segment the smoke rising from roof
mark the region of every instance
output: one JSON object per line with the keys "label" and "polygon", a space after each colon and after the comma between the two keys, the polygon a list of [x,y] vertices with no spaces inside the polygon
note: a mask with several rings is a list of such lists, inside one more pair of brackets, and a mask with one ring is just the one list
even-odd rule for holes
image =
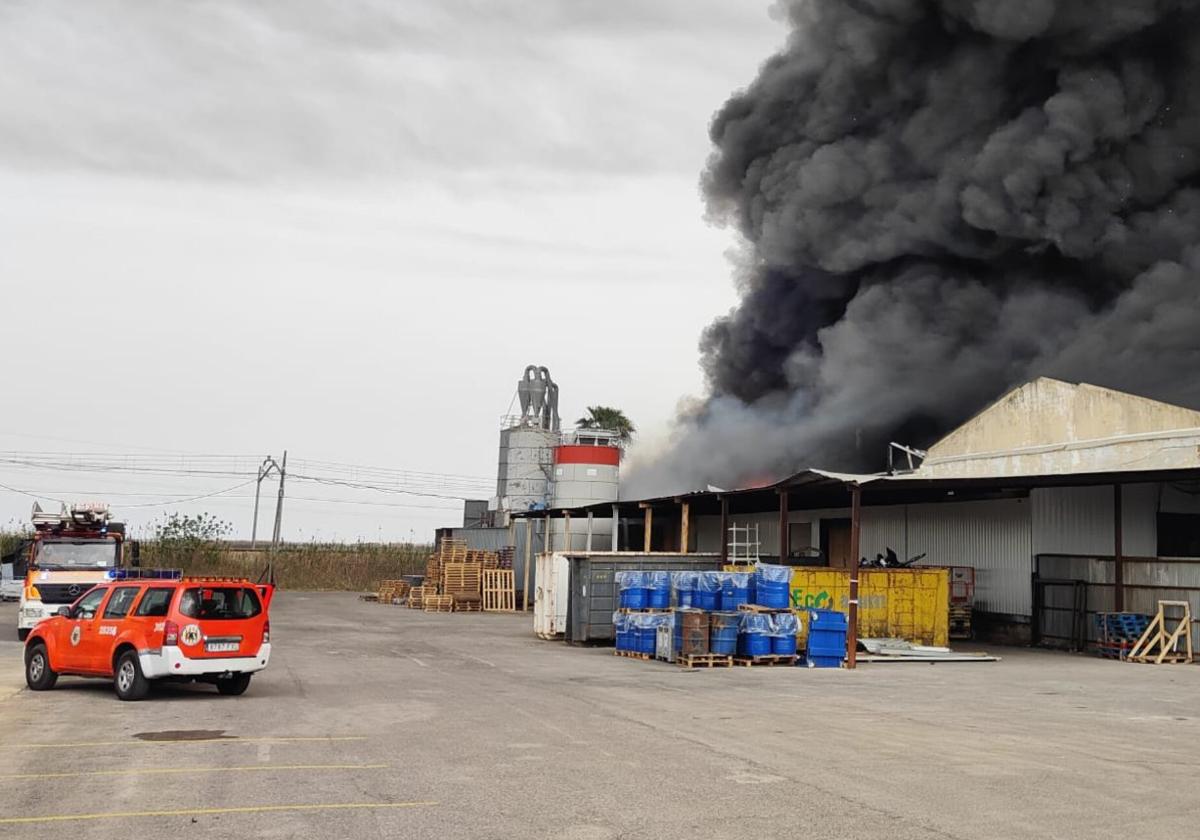
{"label": "smoke rising from roof", "polygon": [[702,179],[712,219],[735,228],[745,243],[738,307],[712,324],[701,339],[702,361],[712,394],[680,419],[670,450],[627,476],[626,495],[735,484],[809,465],[843,469],[878,469],[889,438],[924,445],[1010,386],[1042,374],[1093,383],[1200,407],[1200,2],[1193,0],[794,0],[781,4],[793,27],[787,45],[715,115],[710,132],[715,149]]}

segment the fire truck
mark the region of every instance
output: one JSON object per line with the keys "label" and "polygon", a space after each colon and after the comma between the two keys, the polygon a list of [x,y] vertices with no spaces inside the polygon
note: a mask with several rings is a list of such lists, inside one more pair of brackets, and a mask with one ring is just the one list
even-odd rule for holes
{"label": "fire truck", "polygon": [[39,622],[56,614],[60,607],[70,605],[95,585],[115,578],[117,569],[138,566],[138,544],[134,541],[126,542],[124,524],[112,521],[107,503],[89,502],[62,507],[58,513],[44,511],[35,503],[32,514],[33,534],[26,554],[27,566],[18,609],[18,636],[23,642]]}

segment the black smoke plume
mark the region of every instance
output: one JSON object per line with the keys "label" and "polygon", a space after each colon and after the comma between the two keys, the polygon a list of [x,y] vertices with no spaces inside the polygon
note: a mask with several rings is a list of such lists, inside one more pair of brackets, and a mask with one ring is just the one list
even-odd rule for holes
{"label": "black smoke plume", "polygon": [[880,468],[889,438],[925,445],[1013,385],[1042,374],[1103,385],[1193,406],[1200,405],[1200,15],[1196,0],[793,0],[778,5],[792,25],[787,44],[715,117],[710,130],[715,149],[703,179],[711,216],[737,229],[746,244],[739,306],[707,328],[700,349],[711,392],[704,403],[681,419],[670,451],[629,475],[626,493],[670,492],[711,483],[730,486],[809,465],[855,470]]}

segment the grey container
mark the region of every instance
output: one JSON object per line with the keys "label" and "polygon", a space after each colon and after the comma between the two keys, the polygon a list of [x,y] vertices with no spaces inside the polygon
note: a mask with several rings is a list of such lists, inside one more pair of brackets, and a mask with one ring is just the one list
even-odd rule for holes
{"label": "grey container", "polygon": [[720,559],[718,554],[701,554],[604,552],[600,553],[573,553],[568,555],[570,597],[568,603],[566,641],[570,643],[614,642],[613,614],[618,608],[619,599],[614,577],[618,571],[693,571],[716,570],[720,569]]}

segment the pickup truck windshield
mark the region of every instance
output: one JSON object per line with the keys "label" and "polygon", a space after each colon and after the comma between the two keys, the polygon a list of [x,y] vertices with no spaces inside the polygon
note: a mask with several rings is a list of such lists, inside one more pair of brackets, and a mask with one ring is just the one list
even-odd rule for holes
{"label": "pickup truck windshield", "polygon": [[91,541],[45,541],[38,544],[34,560],[37,569],[81,569],[112,568],[116,566],[117,558],[117,545],[113,540]]}

